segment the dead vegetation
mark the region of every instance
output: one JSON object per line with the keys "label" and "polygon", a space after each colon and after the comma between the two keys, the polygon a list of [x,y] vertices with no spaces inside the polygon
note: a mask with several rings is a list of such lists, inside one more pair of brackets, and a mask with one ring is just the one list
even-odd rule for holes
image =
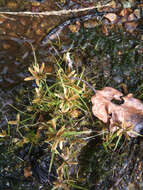
{"label": "dead vegetation", "polygon": [[[125,96],[119,91],[110,87],[106,87],[101,90],[98,90],[96,94],[91,98],[92,104],[93,104],[92,111],[94,115],[105,123],[108,123],[110,127],[110,131],[114,133],[115,131],[119,130],[119,134],[123,133],[124,135],[125,131],[129,136],[136,137],[137,133],[139,136],[142,131],[143,127],[142,122],[143,124],[143,103],[139,100],[133,97],[133,94],[129,94]],[[120,105],[118,105],[112,102],[112,100],[117,100],[121,102]]]}

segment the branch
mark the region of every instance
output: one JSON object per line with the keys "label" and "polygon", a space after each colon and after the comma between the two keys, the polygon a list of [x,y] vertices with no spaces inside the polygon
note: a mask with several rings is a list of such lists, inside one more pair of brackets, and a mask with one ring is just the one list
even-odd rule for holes
{"label": "branch", "polygon": [[24,12],[7,12],[1,11],[0,14],[16,15],[22,15],[27,16],[32,15],[34,16],[39,15],[43,15],[47,16],[54,15],[58,16],[65,15],[71,13],[75,13],[82,12],[95,9],[97,8],[101,8],[109,6],[111,6],[111,3],[109,3],[105,5],[100,5],[88,7],[87,8],[75,9],[63,10],[57,11],[53,11],[37,12],[32,12],[28,11]]}

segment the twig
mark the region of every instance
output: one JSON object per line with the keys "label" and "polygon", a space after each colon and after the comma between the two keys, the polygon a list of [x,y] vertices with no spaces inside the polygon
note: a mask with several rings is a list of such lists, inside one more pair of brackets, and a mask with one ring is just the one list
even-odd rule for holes
{"label": "twig", "polygon": [[15,21],[17,20],[13,18],[10,18],[2,14],[0,16],[6,19],[7,19]]}
{"label": "twig", "polygon": [[17,15],[22,15],[26,16],[33,15],[33,16],[40,15],[49,16],[53,15],[58,16],[64,15],[72,13],[85,12],[83,11],[93,10],[93,9],[106,7],[111,5],[111,3],[109,3],[105,5],[100,5],[88,7],[87,8],[75,9],[63,10],[57,11],[53,11],[37,12],[32,12],[28,11],[24,12],[6,12],[0,11],[0,14]]}
{"label": "twig", "polygon": [[96,93],[96,89],[86,81],[78,77],[72,77],[69,79],[79,80],[83,82],[90,88],[94,91],[95,95]]}

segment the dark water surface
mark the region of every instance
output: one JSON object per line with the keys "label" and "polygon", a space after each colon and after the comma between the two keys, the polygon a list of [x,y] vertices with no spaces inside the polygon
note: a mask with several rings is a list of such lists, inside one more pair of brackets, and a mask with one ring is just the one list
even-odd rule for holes
{"label": "dark water surface", "polygon": [[[95,78],[96,87],[100,88],[104,86],[111,86],[122,90],[127,88],[129,92],[133,93],[137,96],[143,97],[143,73],[143,25],[142,18],[143,7],[138,7],[133,4],[135,10],[139,11],[139,16],[137,19],[137,26],[134,28],[122,22],[112,28],[104,28],[101,21],[109,26],[112,24],[101,16],[91,22],[81,23],[79,31],[72,32],[67,24],[59,33],[59,37],[54,36],[54,38],[43,46],[41,43],[43,39],[51,29],[62,23],[70,18],[89,14],[89,12],[74,15],[72,14],[61,16],[25,16],[0,14],[0,122],[0,129],[7,129],[7,120],[12,120],[16,118],[16,112],[9,104],[17,107],[22,108],[24,104],[30,104],[30,96],[27,91],[33,88],[33,83],[28,83],[24,82],[24,78],[29,75],[28,68],[34,61],[33,53],[30,43],[34,47],[38,62],[40,63],[44,62],[49,69],[53,68],[55,62],[55,58],[60,59],[69,52],[75,70],[79,72],[82,67],[86,68],[85,76]],[[81,182],[81,186],[87,189],[100,189],[107,190],[114,186],[113,189],[132,190],[133,188],[128,188],[130,183],[134,185],[136,189],[143,189],[143,185],[142,162],[143,155],[139,153],[142,146],[141,142],[135,145],[137,151],[134,151],[134,158],[130,157],[130,146],[126,147],[127,151],[120,150],[116,155],[105,153],[102,145],[98,142],[93,140],[83,150],[79,159],[81,166],[81,175],[85,180]],[[23,177],[23,169],[20,165],[21,161],[25,164],[28,162],[28,158],[24,158],[26,153],[21,152],[20,155],[15,155],[12,149],[9,149],[9,140],[5,141],[1,140],[0,145],[1,156],[0,157],[0,189],[6,190],[23,189],[29,190],[52,189],[48,180],[46,187],[35,180],[32,177],[28,180]],[[49,0],[24,0],[12,1],[0,0],[0,11],[29,11],[34,12],[72,9],[76,9],[86,7],[90,5],[96,5],[96,1],[71,1]],[[41,159],[42,166],[35,165],[34,171],[41,170],[42,181],[47,180],[43,177],[48,174],[40,168],[47,167],[48,162],[44,156]],[[126,163],[127,158],[131,158],[130,163],[125,175],[120,172]],[[125,4],[119,3],[117,14]],[[122,177],[122,183],[119,188],[117,179],[121,180]],[[42,154],[39,149],[34,150],[38,154]],[[53,180],[52,174],[48,179]],[[53,172],[56,176],[55,168],[53,168]],[[120,164],[116,163],[120,158]],[[116,9],[111,8],[111,11],[115,11]],[[14,134],[15,138],[16,141],[16,134]]]}

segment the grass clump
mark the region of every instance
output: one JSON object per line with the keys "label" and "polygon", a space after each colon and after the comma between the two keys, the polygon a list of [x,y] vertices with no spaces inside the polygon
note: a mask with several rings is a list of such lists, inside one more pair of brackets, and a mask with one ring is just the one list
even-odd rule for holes
{"label": "grass clump", "polygon": [[69,68],[65,69],[62,68],[59,63],[56,64],[55,69],[55,73],[51,74],[46,71],[45,63],[42,63],[40,67],[36,61],[29,69],[32,76],[25,78],[25,81],[35,80],[36,86],[32,91],[32,96],[31,105],[26,106],[26,111],[17,114],[17,119],[14,121],[9,121],[9,124],[16,125],[17,132],[19,136],[16,140],[15,145],[18,147],[22,147],[29,143],[33,146],[36,146],[44,143],[48,144],[48,150],[45,150],[45,152],[50,152],[51,158],[48,171],[50,173],[52,169],[52,165],[56,163],[57,171],[57,179],[54,183],[53,189],[68,189],[75,186],[77,188],[81,189],[85,189],[76,185],[76,181],[78,181],[78,173],[77,158],[81,148],[83,146],[87,143],[83,138],[92,132],[84,126],[85,121],[87,124],[89,119],[91,121],[91,113],[88,107],[88,98],[91,92],[92,91],[88,90],[83,82],[74,79],[71,77],[76,77],[83,78],[83,72],[79,75],[74,71],[71,72]]}
{"label": "grass clump", "polygon": [[[87,139],[100,139],[96,144],[101,144],[102,148],[101,151],[102,155],[111,153],[117,149],[122,143],[121,138],[123,134],[122,130],[112,134],[107,130],[107,126],[103,127],[102,123],[92,118],[91,110],[89,109],[90,105],[89,98],[91,95],[91,89],[88,90],[84,82],[76,79],[79,78],[83,79],[84,75],[84,71],[79,75],[73,69],[72,71],[68,68],[64,69],[61,67],[62,63],[57,62],[54,73],[48,73],[43,62],[40,67],[35,58],[35,62],[29,69],[32,76],[25,78],[25,81],[35,80],[35,89],[32,89],[32,95],[30,105],[26,106],[26,112],[19,111],[15,121],[9,121],[9,124],[16,125],[17,136],[14,142],[17,148],[22,147],[26,147],[30,142],[30,147],[28,151],[29,155],[33,148],[47,143],[48,147],[44,150],[46,154],[51,155],[49,156],[50,162],[47,171],[50,175],[52,171],[53,166],[56,166],[56,172],[57,174],[53,182],[53,189],[83,189],[85,190],[89,188],[83,187],[77,184],[82,184],[82,180],[85,181],[85,178],[79,178],[81,172],[78,163],[78,159],[80,151],[87,143]],[[92,127],[92,136],[87,137],[91,132],[90,127]],[[101,134],[104,134],[100,138]]]}
{"label": "grass clump", "polygon": [[[129,137],[126,131],[121,127],[113,134],[107,130],[107,126],[103,127],[103,123],[92,118],[91,110],[89,109],[90,105],[89,98],[91,95],[91,89],[88,90],[85,83],[80,80],[76,80],[76,78],[84,79],[84,71],[79,74],[75,71],[68,68],[62,68],[63,62],[57,62],[54,69],[55,73],[48,73],[45,65],[43,62],[40,66],[36,59],[35,55],[35,63],[28,69],[32,76],[26,78],[25,81],[35,80],[35,89],[32,89],[32,96],[30,101],[30,105],[26,106],[25,112],[19,111],[19,112],[15,121],[9,121],[9,124],[16,125],[16,130],[17,134],[13,143],[16,148],[26,147],[30,142],[30,147],[28,150],[28,155],[32,151],[33,147],[42,145],[43,144],[48,144],[47,148],[43,151],[49,155],[50,162],[47,171],[50,175],[52,171],[53,165],[57,168],[56,170],[57,174],[54,179],[52,188],[55,189],[88,189],[88,185],[84,185],[84,188],[77,184],[85,184],[86,178],[87,177],[79,178],[81,172],[79,167],[78,160],[79,154],[83,146],[87,144],[87,139],[97,139],[93,152],[93,158],[96,151],[96,157],[102,157],[99,162],[102,166],[102,161],[104,162],[104,155],[108,155],[107,160],[111,157],[118,147],[122,147],[126,145],[126,141]],[[102,174],[103,178],[108,172],[104,171],[104,163],[103,165],[103,170],[95,167],[97,175]],[[87,137],[92,131],[88,127],[92,127],[93,136]],[[84,173],[90,173],[90,166],[88,170]],[[121,137],[124,135],[126,140]],[[2,133],[1,135],[6,135]]]}

